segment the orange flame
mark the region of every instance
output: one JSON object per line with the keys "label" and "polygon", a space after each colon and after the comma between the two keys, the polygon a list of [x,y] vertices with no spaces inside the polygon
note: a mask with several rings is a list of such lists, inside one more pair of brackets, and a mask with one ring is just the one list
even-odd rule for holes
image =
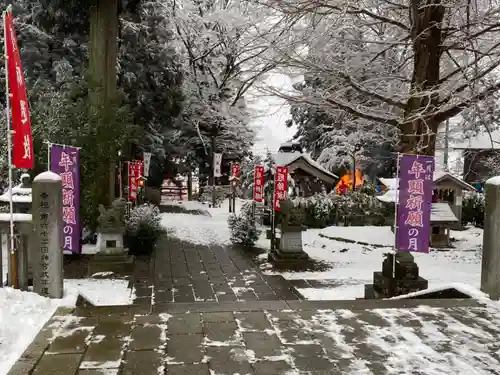
{"label": "orange flame", "polygon": [[[349,172],[344,175],[341,178],[337,184],[335,188],[336,193],[341,193],[346,191],[347,190],[351,190],[354,181],[353,174],[352,172]],[[356,169],[355,173],[356,187],[357,188],[363,185],[364,181],[360,170]],[[346,186],[346,188],[343,188],[342,185]]]}

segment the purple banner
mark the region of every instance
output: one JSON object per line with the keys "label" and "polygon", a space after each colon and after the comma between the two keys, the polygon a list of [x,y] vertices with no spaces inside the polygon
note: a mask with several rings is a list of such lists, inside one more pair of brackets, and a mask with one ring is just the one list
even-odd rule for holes
{"label": "purple banner", "polygon": [[80,201],[80,151],[76,148],[67,146],[51,145],[50,152],[50,170],[55,173],[61,176],[62,182],[62,187],[63,213],[62,211],[64,248],[62,249],[76,253],[81,253],[81,233],[79,213]]}
{"label": "purple banner", "polygon": [[398,198],[397,217],[395,230],[396,234],[396,250],[406,252],[418,252],[429,253],[430,229],[430,221],[433,189],[434,157],[430,156],[408,155],[402,154],[398,156],[399,160],[398,179],[399,177]]}

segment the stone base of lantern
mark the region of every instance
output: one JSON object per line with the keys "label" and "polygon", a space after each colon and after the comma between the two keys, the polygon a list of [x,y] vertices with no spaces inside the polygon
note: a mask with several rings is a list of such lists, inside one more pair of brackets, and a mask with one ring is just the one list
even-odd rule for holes
{"label": "stone base of lantern", "polygon": [[102,254],[111,255],[115,255],[124,254],[125,252],[123,234],[121,233],[98,233],[97,241],[96,246],[98,253]]}

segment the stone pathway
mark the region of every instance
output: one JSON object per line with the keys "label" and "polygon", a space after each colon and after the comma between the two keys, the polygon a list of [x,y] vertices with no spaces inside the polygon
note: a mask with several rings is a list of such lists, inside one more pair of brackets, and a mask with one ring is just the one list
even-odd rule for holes
{"label": "stone pathway", "polygon": [[165,239],[160,243],[153,259],[150,264],[142,264],[142,270],[136,270],[135,277],[136,294],[138,298],[136,302],[146,304],[153,300],[155,305],[166,303],[212,301],[216,302],[249,301],[296,300],[302,298],[292,285],[281,276],[264,276],[244,252],[232,247],[210,246],[195,245],[170,239]]}
{"label": "stone pathway", "polygon": [[488,308],[473,300],[362,300],[358,301],[317,302],[303,301],[273,301],[178,303],[168,313],[156,312],[150,314],[132,309],[119,312],[109,308],[81,310],[78,315],[55,315],[8,375],[95,375],[99,374],[130,375],[234,375],[239,374],[274,375],[375,374],[379,375],[400,374],[426,374],[432,369],[441,374],[478,374],[495,373],[500,367],[496,339],[500,334],[500,319]]}
{"label": "stone pathway", "polygon": [[[264,276],[246,253],[234,247],[200,246],[165,238],[159,244],[154,257],[137,257],[131,279],[137,295],[133,305],[107,307],[79,306],[69,314],[60,310],[51,318],[8,375],[277,375],[341,375],[346,374],[407,375],[448,374],[459,375],[500,373],[500,346],[497,342],[500,335],[500,316],[497,305],[488,306],[472,299],[317,301],[304,301],[289,282],[280,276]],[[297,287],[324,285],[325,281],[301,280],[294,282]]]}

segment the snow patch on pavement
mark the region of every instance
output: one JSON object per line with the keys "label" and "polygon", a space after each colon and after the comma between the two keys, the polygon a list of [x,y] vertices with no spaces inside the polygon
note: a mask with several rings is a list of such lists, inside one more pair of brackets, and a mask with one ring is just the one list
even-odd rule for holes
{"label": "snow patch on pavement", "polygon": [[80,294],[91,303],[96,306],[128,305],[132,304],[135,297],[135,291],[129,288],[129,281],[122,279],[65,279],[64,282],[66,288],[74,293]]}
{"label": "snow patch on pavement", "polygon": [[6,375],[15,363],[62,302],[61,300],[51,300],[34,293],[24,292],[10,288],[9,287],[0,288],[0,375]]}

